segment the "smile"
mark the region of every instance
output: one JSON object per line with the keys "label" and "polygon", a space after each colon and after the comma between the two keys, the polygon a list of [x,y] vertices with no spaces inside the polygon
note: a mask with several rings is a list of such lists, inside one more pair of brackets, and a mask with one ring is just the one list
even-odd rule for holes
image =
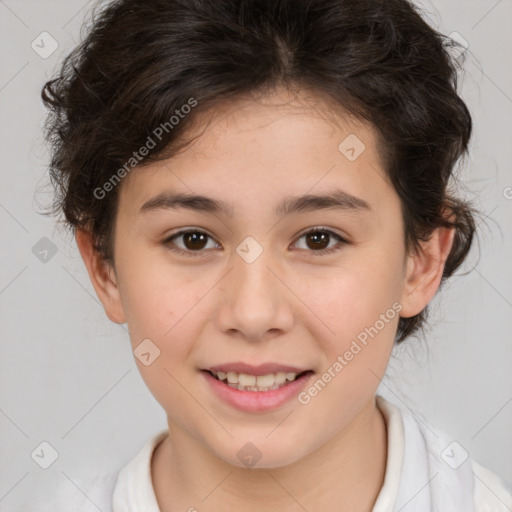
{"label": "smile", "polygon": [[217,399],[230,406],[243,411],[252,413],[263,412],[278,408],[289,402],[303,390],[314,374],[312,370],[297,373],[291,372],[278,372],[274,374],[254,375],[232,372],[213,372],[209,370],[201,370],[200,373],[206,381],[210,393]]}
{"label": "smile", "polygon": [[299,373],[289,372],[287,373],[283,372],[271,373],[264,375],[251,375],[243,373],[229,372],[210,372],[216,379],[226,384],[230,387],[241,391],[264,392],[279,389],[294,381],[299,377],[309,372],[308,371]]}

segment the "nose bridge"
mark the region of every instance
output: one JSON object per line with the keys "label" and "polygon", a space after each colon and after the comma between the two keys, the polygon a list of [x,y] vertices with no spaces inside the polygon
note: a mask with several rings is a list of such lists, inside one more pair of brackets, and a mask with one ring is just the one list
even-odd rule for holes
{"label": "nose bridge", "polygon": [[[253,296],[256,301],[264,300],[264,304],[270,304],[277,296],[278,292],[275,285],[276,277],[270,270],[274,265],[270,256],[270,250],[266,250],[252,260],[251,256],[247,259],[239,254],[233,257],[234,268],[233,283],[238,293],[243,293],[248,304]],[[253,248],[246,254],[252,256]]]}
{"label": "nose bridge", "polygon": [[272,259],[272,250],[266,250],[254,239],[248,236],[236,249],[232,258],[232,270],[229,274],[228,281],[223,288],[225,295],[222,299],[218,318],[221,329],[225,331],[233,330],[240,331],[246,338],[255,339],[260,339],[264,337],[266,332],[270,330],[285,330],[290,327],[293,317],[285,288],[276,275],[279,275],[279,265]]}

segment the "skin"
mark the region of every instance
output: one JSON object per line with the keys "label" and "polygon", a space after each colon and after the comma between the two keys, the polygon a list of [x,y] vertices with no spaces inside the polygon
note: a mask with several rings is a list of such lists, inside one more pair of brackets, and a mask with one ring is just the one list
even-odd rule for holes
{"label": "skin", "polygon": [[[374,128],[337,109],[320,97],[278,89],[258,99],[244,99],[216,107],[211,124],[197,123],[199,137],[184,151],[166,161],[137,168],[122,180],[115,227],[113,267],[93,250],[90,232],[77,229],[76,240],[90,277],[106,313],[113,322],[128,324],[133,350],[147,337],[160,349],[160,355],[149,367],[135,359],[147,386],[166,412],[170,435],[157,447],[150,465],[156,496],[162,512],[191,510],[212,511],[258,510],[370,512],[384,480],[387,449],[385,422],[375,403],[375,393],[388,363],[399,319],[397,314],[306,406],[293,399],[274,411],[253,413],[239,411],[218,399],[198,370],[225,362],[280,362],[314,370],[316,379],[331,366],[365,327],[371,326],[398,301],[402,318],[421,313],[439,287],[444,265],[453,241],[454,232],[440,227],[414,255],[405,253],[400,201],[384,171]],[[336,187],[367,201],[372,211],[324,209],[275,217],[274,206],[287,196],[326,193]],[[201,194],[229,203],[234,216],[181,209],[138,212],[143,203],[164,190]],[[174,239],[174,247],[200,255],[189,257],[172,251],[161,242],[185,227],[206,232],[211,237],[196,246],[183,236]],[[349,134],[356,134],[367,149],[351,163],[337,147]],[[245,262],[235,249],[249,235],[263,247],[263,253],[252,263]],[[246,468],[236,454],[248,442],[255,444],[262,456],[254,467]],[[334,232],[319,250],[303,232],[318,226]],[[323,256],[317,252],[327,246],[341,249]],[[340,244],[336,234],[348,241]]]}

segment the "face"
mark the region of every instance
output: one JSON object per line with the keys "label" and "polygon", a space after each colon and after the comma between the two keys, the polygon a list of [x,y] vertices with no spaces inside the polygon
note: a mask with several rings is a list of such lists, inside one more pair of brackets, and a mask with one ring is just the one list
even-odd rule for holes
{"label": "face", "polygon": [[[371,402],[389,359],[400,314],[417,314],[429,299],[428,292],[415,299],[410,293],[423,268],[406,259],[400,201],[384,171],[374,130],[346,115],[327,116],[328,107],[319,100],[302,101],[282,91],[264,99],[240,101],[216,110],[215,119],[194,143],[173,158],[133,170],[122,182],[115,228],[114,253],[115,269],[109,289],[97,289],[111,320],[128,323],[134,354],[147,354],[135,359],[145,382],[168,416],[169,428],[206,448],[216,457],[237,466],[244,466],[239,452],[255,450],[246,444],[253,443],[261,457],[256,467],[282,467],[309,455],[344,431]],[[255,366],[268,363],[310,372],[276,391],[239,391],[215,380],[203,370],[237,362]],[[175,194],[203,196],[209,200],[172,201]]]}

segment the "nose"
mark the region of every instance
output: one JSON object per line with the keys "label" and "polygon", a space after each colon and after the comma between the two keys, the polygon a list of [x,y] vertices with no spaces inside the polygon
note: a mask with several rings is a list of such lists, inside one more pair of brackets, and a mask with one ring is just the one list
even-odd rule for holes
{"label": "nose", "polygon": [[270,256],[266,250],[255,261],[247,262],[235,252],[233,256],[233,267],[226,277],[220,288],[220,305],[217,311],[217,318],[218,328],[224,333],[253,342],[267,340],[291,329],[294,319],[292,299],[293,294],[286,284],[286,278],[280,270],[280,266]]}

